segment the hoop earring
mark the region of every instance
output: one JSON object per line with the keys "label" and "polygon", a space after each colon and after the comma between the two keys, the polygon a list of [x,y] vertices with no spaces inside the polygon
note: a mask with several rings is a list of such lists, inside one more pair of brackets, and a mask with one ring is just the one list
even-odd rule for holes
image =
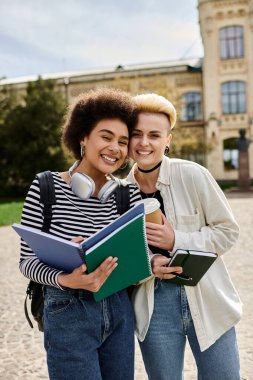
{"label": "hoop earring", "polygon": [[123,170],[126,169],[129,163],[129,159],[126,159],[124,163],[119,169],[119,170]]}
{"label": "hoop earring", "polygon": [[85,146],[82,144],[80,144],[80,152],[81,158],[84,156],[85,152]]}
{"label": "hoop earring", "polygon": [[169,156],[168,155],[170,151],[170,150],[169,146],[166,146],[164,153],[165,156]]}

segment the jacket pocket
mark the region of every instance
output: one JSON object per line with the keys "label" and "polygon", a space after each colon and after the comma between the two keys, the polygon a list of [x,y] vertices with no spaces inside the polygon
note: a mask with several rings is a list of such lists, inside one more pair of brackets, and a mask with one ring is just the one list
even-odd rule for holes
{"label": "jacket pocket", "polygon": [[199,211],[196,208],[195,214],[187,215],[177,215],[177,229],[184,232],[192,232],[200,230],[201,226]]}

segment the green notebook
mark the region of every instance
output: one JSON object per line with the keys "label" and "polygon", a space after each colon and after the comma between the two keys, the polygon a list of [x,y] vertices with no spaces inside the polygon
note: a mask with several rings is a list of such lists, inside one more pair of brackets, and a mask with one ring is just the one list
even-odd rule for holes
{"label": "green notebook", "polygon": [[85,258],[88,271],[90,272],[97,268],[108,256],[118,257],[118,265],[114,270],[100,289],[99,291],[94,293],[95,300],[98,301],[112,294],[138,282],[148,277],[152,274],[148,253],[148,248],[145,231],[145,227],[144,214],[140,214],[135,219],[131,220],[108,237],[104,239],[85,252]]}
{"label": "green notebook", "polygon": [[118,257],[118,265],[108,278],[99,291],[94,294],[94,298],[98,301],[114,293],[138,282],[148,277],[152,274],[149,260],[147,239],[145,231],[144,204],[139,204],[129,210],[111,223],[80,243],[75,243],[30,227],[19,224],[13,224],[14,229],[26,242],[40,260],[51,267],[62,270],[67,273],[71,273],[75,268],[79,267],[82,263],[86,263],[88,272],[92,272],[109,256]]}

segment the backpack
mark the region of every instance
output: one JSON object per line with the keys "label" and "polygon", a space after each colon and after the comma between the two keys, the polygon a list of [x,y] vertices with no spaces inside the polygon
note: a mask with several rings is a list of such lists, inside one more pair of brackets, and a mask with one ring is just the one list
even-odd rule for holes
{"label": "backpack", "polygon": [[[53,177],[52,173],[50,171],[46,171],[36,175],[37,179],[38,178],[40,190],[40,203],[44,204],[42,215],[43,213],[43,223],[41,231],[45,232],[49,232],[52,216],[52,205],[56,203],[55,191]],[[43,331],[43,311],[44,307],[43,286],[42,284],[30,280],[27,287],[26,293],[26,297],[24,303],[24,310],[26,318],[31,328],[34,328],[28,312],[27,305],[27,298],[31,299],[31,313],[35,321],[37,322],[39,331]],[[121,215],[129,209],[130,205],[129,186],[122,182],[121,181],[122,185],[117,188],[115,192],[117,209],[119,214]]]}

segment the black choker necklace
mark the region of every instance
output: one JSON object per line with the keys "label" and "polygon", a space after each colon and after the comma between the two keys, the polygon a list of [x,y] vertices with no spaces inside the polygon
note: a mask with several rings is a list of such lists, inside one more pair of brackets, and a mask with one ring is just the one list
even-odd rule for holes
{"label": "black choker necklace", "polygon": [[161,160],[157,165],[150,169],[146,170],[142,169],[138,167],[138,170],[141,172],[145,173],[149,173],[155,170],[159,167],[160,167],[160,166],[162,162]]}

